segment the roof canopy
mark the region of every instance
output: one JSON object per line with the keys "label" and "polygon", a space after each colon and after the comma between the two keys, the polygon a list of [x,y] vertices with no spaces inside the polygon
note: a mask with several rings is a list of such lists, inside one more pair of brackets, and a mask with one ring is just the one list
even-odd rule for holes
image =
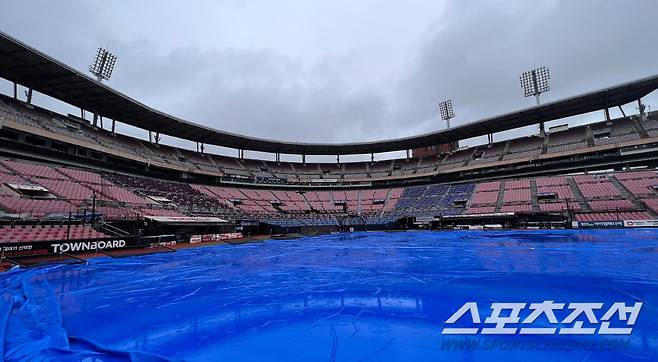
{"label": "roof canopy", "polygon": [[0,31],[0,77],[17,83],[85,110],[143,129],[184,139],[231,148],[275,153],[317,155],[365,154],[404,150],[441,144],[530,125],[622,105],[638,99],[658,89],[658,75],[531,108],[470,123],[448,129],[410,137],[370,142],[325,144],[281,141],[257,138],[221,131],[177,118],[149,107],[113,89],[27,45],[5,34]]}

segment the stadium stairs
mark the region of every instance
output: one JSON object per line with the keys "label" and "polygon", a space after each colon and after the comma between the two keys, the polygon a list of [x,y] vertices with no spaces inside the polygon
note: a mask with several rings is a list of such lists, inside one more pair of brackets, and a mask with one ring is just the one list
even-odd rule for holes
{"label": "stadium stairs", "polygon": [[[645,204],[634,195],[626,189],[626,187],[615,177],[609,177],[610,182],[620,191],[622,198],[627,200],[633,203],[634,207],[638,210],[642,210],[646,209]],[[651,210],[645,210],[654,216],[657,215]]]}
{"label": "stadium stairs", "polygon": [[533,212],[540,212],[540,211],[537,194],[537,188],[536,181],[533,179],[530,180],[531,200],[532,208]]}
{"label": "stadium stairs", "polygon": [[640,137],[644,139],[649,137],[647,130],[643,127],[642,123],[639,121],[639,117],[631,117],[632,121],[632,123],[636,131],[640,136]]}
{"label": "stadium stairs", "polygon": [[506,180],[502,180],[499,187],[498,198],[496,204],[496,212],[501,212],[504,202],[505,184]]}
{"label": "stadium stairs", "polygon": [[567,178],[568,183],[574,196],[578,202],[580,206],[580,212],[590,212],[592,211],[590,207],[586,201],[585,202],[585,198],[580,190],[577,185],[573,178]]}
{"label": "stadium stairs", "polygon": [[102,232],[108,235],[119,237],[126,236],[130,235],[130,233],[118,227],[106,222],[101,222],[97,224],[96,229],[101,232]]}

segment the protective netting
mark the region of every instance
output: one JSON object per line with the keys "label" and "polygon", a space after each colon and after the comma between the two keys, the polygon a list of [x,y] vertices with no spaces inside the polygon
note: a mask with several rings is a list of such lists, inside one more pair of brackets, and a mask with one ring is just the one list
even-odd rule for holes
{"label": "protective netting", "polygon": [[[254,244],[201,247],[169,253],[119,259],[99,258],[90,260],[89,265],[61,265],[28,270],[13,270],[0,275],[0,355],[7,361],[150,361],[175,360],[224,361],[331,361],[546,360],[656,359],[658,355],[658,285],[658,230],[549,231],[353,233]],[[441,333],[447,319],[466,302],[476,301],[484,322],[492,302],[538,303],[546,300],[563,302],[599,302],[607,307],[614,302],[644,303],[631,335],[619,336],[483,336],[448,336]],[[538,346],[512,348],[513,341],[547,342]],[[605,348],[617,342],[622,348]]]}

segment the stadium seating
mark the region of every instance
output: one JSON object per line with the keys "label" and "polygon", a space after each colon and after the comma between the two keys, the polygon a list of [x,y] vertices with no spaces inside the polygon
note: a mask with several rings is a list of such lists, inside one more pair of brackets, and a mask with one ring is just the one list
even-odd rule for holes
{"label": "stadium seating", "polygon": [[[640,140],[643,127],[646,131],[645,137],[658,137],[658,121],[650,118],[637,127],[632,117],[626,117],[607,122],[602,122],[548,133],[547,138],[534,136],[511,139],[423,158],[401,159],[372,162],[322,163],[277,162],[234,158],[215,154],[201,153],[185,149],[150,142],[119,134],[115,134],[103,129],[91,126],[87,121],[71,116],[59,115],[1,95],[0,113],[6,120],[19,123],[39,131],[49,131],[56,135],[75,139],[76,143],[97,151],[116,154],[148,164],[156,163],[159,167],[169,167],[174,170],[218,175],[258,183],[311,183],[319,179],[330,179],[338,182],[389,179],[419,176],[440,172],[453,172],[462,167],[491,167],[499,161],[512,161],[523,162],[528,158],[535,159],[543,154],[551,154],[568,151],[583,151],[590,147]],[[21,174],[56,179],[61,177],[74,178],[66,171],[45,174],[34,169],[19,170]],[[90,180],[83,180],[89,183],[95,183]]]}
{"label": "stadium seating", "polygon": [[573,211],[578,211],[582,209],[579,203],[574,201],[565,201],[563,202],[541,203],[539,205],[539,210],[542,212],[552,212]]}
{"label": "stadium seating", "polygon": [[593,141],[596,146],[629,141],[640,139],[640,137],[629,118],[616,120],[610,124],[606,123],[603,123],[592,126]]}
{"label": "stadium seating", "polygon": [[477,192],[472,198],[470,204],[473,205],[494,205],[498,202],[499,191],[492,191],[490,192]]}
{"label": "stadium seating", "polygon": [[[261,189],[193,184],[120,174],[51,166],[23,161],[0,160],[0,212],[28,215],[39,219],[51,214],[61,214],[91,212],[92,198],[96,194],[96,211],[109,221],[138,220],[146,216],[217,216],[232,220],[247,218],[272,221],[277,225],[329,225],[370,222],[391,222],[403,217],[493,213],[499,212],[532,213],[577,213],[580,221],[602,220],[613,215],[615,220],[623,217],[654,218],[658,211],[657,174],[652,170],[568,176],[555,176],[480,182],[475,184],[436,184],[395,188],[312,190]],[[4,183],[16,183],[22,185],[40,185],[49,191],[48,197],[34,197],[22,195],[8,187]],[[630,195],[638,199],[627,199],[623,195]]]}
{"label": "stadium seating", "polygon": [[102,184],[103,182],[102,178],[100,173],[97,173],[78,169],[64,168],[63,167],[55,169],[59,172],[65,175],[69,178],[76,181],[81,183],[94,184]]}
{"label": "stadium seating", "polygon": [[636,209],[636,207],[631,201],[623,199],[618,200],[599,200],[589,201],[588,204],[592,211],[632,211]]}
{"label": "stadium seating", "polygon": [[508,141],[499,142],[488,145],[478,147],[477,152],[474,153],[474,157],[468,163],[468,165],[480,165],[499,161],[502,155],[506,148]]}
{"label": "stadium seating", "polygon": [[52,179],[66,180],[70,179],[62,173],[57,172],[55,168],[45,166],[31,163],[19,162],[9,160],[5,160],[1,163],[7,168],[14,172],[23,176],[27,176],[40,177]]}
{"label": "stadium seating", "polygon": [[447,155],[440,165],[439,169],[447,169],[459,167],[464,166],[473,153],[473,149],[464,149],[462,150],[458,150],[452,153]]}
{"label": "stadium seating", "polygon": [[40,218],[46,215],[55,213],[62,214],[66,214],[77,211],[77,206],[62,200],[52,199],[36,199],[22,198],[15,196],[0,196],[0,207],[10,212],[19,214],[26,213],[30,214],[36,218]]}
{"label": "stadium seating", "polygon": [[494,213],[496,210],[496,206],[472,206],[467,209],[467,214],[485,214]]}
{"label": "stadium seating", "polygon": [[642,198],[657,195],[658,185],[658,175],[653,171],[642,171],[638,172],[617,173],[613,176],[619,180],[622,185],[633,195]]}
{"label": "stadium seating", "polygon": [[658,137],[658,119],[648,118],[644,123],[643,125],[645,129],[650,137]]}
{"label": "stadium seating", "polygon": [[536,179],[536,183],[537,187],[544,187],[555,186],[568,185],[568,182],[565,176],[550,176],[548,177],[540,177]]}
{"label": "stadium seating", "polygon": [[641,220],[654,219],[649,213],[643,212],[606,212],[604,213],[599,213],[577,214],[575,216],[576,221],[612,221],[635,220]]}
{"label": "stadium seating", "polygon": [[510,140],[509,146],[506,153],[503,158],[505,160],[516,159],[528,157],[534,157],[538,156],[541,152],[542,147],[543,143],[543,139],[536,136],[531,136],[533,137],[528,137]]}
{"label": "stadium seating", "polygon": [[0,243],[37,241],[73,239],[82,239],[105,238],[109,236],[88,226],[78,225],[71,225],[70,227],[65,225],[53,225],[37,226],[23,225],[21,226],[0,226]]}
{"label": "stadium seating", "polygon": [[91,198],[95,191],[90,188],[86,187],[79,183],[72,181],[66,180],[44,179],[39,179],[33,178],[34,183],[38,184],[45,187],[52,193],[68,200],[87,200]]}
{"label": "stadium seating", "polygon": [[658,199],[654,198],[655,199],[647,199],[643,200],[644,203],[648,210],[651,210],[654,214],[658,214]]}
{"label": "stadium seating", "polygon": [[620,192],[608,179],[607,175],[581,175],[579,176],[574,176],[573,178],[577,185],[582,195],[587,199],[607,198],[614,197],[619,197],[621,196]]}
{"label": "stadium seating", "polygon": [[531,212],[532,210],[532,205],[528,203],[528,204],[507,205],[503,205],[501,209],[501,212],[511,212],[524,213]]}
{"label": "stadium seating", "polygon": [[525,188],[523,189],[506,189],[504,195],[504,200],[503,198],[504,203],[531,203],[531,193],[529,188]]}
{"label": "stadium seating", "polygon": [[585,129],[583,127],[579,127],[558,132],[548,134],[548,144],[547,153],[561,152],[566,151],[574,150],[587,147],[587,142]]}

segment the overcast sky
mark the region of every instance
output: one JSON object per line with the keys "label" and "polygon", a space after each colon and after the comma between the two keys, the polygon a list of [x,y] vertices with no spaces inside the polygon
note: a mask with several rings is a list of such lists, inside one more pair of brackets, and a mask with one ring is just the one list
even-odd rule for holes
{"label": "overcast sky", "polygon": [[[541,96],[544,103],[658,73],[658,0],[597,1],[441,1],[437,0],[229,1],[142,1],[3,0],[0,13],[1,30],[80,70],[86,70],[98,46],[106,46],[119,57],[110,86],[142,102],[176,116],[219,129],[260,137],[303,142],[350,142],[402,137],[445,128],[438,115],[437,101],[452,98],[457,116],[452,123],[456,125],[534,105],[534,99],[522,97],[518,75],[538,64],[551,68],[551,91]],[[601,120],[601,112],[571,120],[572,124]],[[497,138],[531,134],[533,127],[502,135]],[[33,101],[65,111],[41,95]],[[9,94],[10,86],[3,81],[0,90]],[[647,98],[648,104],[658,104],[655,94]],[[627,113],[636,113],[635,105],[626,106]],[[181,144],[167,136],[164,142]]]}

